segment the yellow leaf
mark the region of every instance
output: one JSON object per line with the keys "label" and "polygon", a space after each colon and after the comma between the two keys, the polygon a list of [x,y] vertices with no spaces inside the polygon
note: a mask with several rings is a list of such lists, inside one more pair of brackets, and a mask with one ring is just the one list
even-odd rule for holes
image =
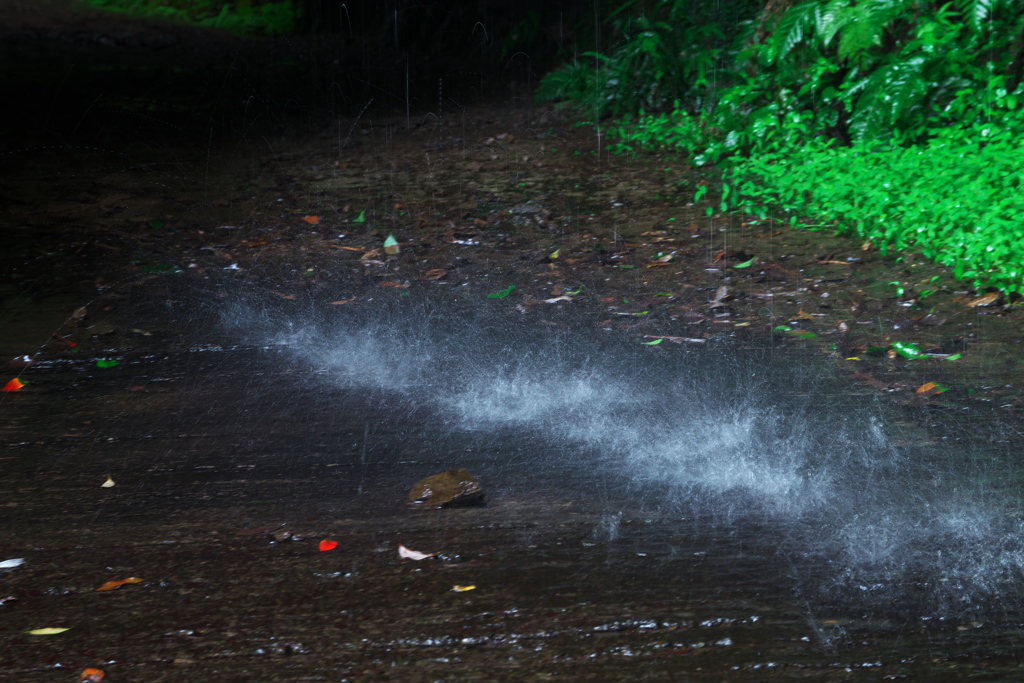
{"label": "yellow leaf", "polygon": [[68,628],[50,627],[48,628],[44,628],[27,631],[28,634],[35,635],[52,635],[62,633],[71,629]]}
{"label": "yellow leaf", "polygon": [[116,485],[115,484],[115,483],[112,479],[110,475],[109,474],[106,480],[102,485],[101,483],[101,487],[106,488],[110,488]]}
{"label": "yellow leaf", "polygon": [[474,590],[477,587],[474,585],[454,585],[452,590],[456,592],[466,592]]}

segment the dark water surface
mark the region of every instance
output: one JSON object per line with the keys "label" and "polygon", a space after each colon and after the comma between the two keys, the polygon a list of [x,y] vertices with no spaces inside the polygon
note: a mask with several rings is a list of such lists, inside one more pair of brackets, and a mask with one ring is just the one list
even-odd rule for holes
{"label": "dark water surface", "polygon": [[[818,351],[769,349],[735,337],[669,349],[580,335],[567,308],[541,323],[500,301],[369,292],[353,306],[212,288],[205,290],[138,290],[121,296],[119,310],[77,354],[49,343],[22,376],[28,388],[3,395],[2,559],[25,558],[23,566],[1,571],[0,669],[16,680],[75,680],[81,667],[101,666],[112,680],[770,680],[1016,680],[1021,654],[1022,537],[1015,418],[958,406],[898,409],[842,384]],[[425,511],[408,509],[405,493],[421,476],[465,466],[485,484],[490,502],[483,508]],[[438,556],[421,562],[399,561],[398,544]],[[132,576],[146,581],[99,594],[95,587]],[[25,340],[4,340],[7,357],[26,353]],[[25,630],[70,626],[60,635],[32,636]],[[338,540],[337,549],[319,552],[320,539]],[[117,367],[97,368],[97,359],[118,360]]]}

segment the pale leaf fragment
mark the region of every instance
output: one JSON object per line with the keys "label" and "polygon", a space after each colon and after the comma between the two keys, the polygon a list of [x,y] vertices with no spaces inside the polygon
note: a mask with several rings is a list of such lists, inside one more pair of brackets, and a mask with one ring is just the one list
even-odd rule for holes
{"label": "pale leaf fragment", "polygon": [[403,545],[399,545],[398,550],[400,558],[405,559],[409,559],[417,561],[433,557],[437,554],[433,553],[428,554],[409,549]]}

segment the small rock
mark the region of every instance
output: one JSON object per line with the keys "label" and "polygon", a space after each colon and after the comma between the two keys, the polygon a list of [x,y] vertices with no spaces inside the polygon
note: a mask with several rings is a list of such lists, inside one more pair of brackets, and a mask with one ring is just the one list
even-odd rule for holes
{"label": "small rock", "polygon": [[477,479],[464,468],[460,468],[433,475],[423,479],[413,486],[409,493],[409,498],[412,503],[425,505],[430,508],[457,507],[480,505],[484,503],[484,492]]}

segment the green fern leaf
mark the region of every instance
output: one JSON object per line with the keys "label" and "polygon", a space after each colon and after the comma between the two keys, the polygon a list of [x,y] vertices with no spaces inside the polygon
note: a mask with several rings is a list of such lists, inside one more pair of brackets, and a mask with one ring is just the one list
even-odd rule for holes
{"label": "green fern leaf", "polygon": [[838,50],[839,59],[855,58],[859,57],[870,47],[878,42],[880,32],[870,16],[848,24],[842,29]]}

